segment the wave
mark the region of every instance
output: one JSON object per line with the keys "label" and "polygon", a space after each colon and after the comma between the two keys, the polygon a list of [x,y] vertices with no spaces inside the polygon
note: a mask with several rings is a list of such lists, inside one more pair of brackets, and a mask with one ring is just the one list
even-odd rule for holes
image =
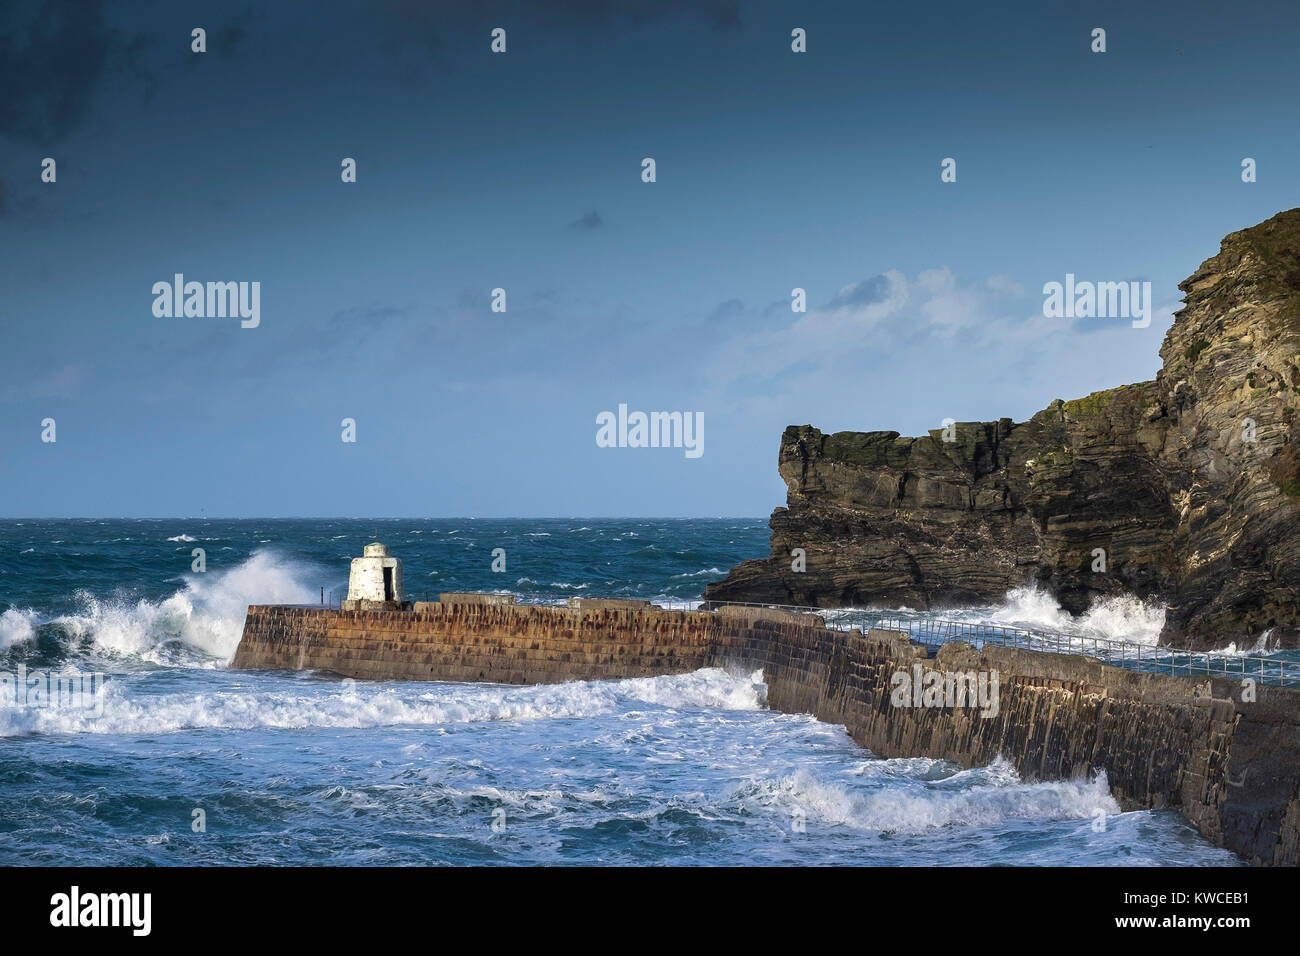
{"label": "wave", "polygon": [[195,542],[197,539],[187,534],[182,534],[165,539],[170,542]]}
{"label": "wave", "polygon": [[787,814],[800,813],[811,821],[869,831],[914,835],[949,826],[991,827],[1015,820],[1037,821],[1091,818],[1099,811],[1109,814],[1120,814],[1121,808],[1111,796],[1104,772],[1089,780],[1025,783],[1005,759],[999,756],[990,766],[955,773],[938,781],[913,777],[915,761],[905,768],[889,768],[896,761],[874,761],[878,773],[891,775],[891,785],[867,789],[824,780],[803,767],[787,775],[747,783],[735,796],[741,801],[754,803],[768,809],[780,808]]}
{"label": "wave", "polygon": [[[1152,648],[1156,654],[1170,654],[1173,649],[1159,646],[1159,638],[1166,619],[1166,607],[1162,603],[1145,601],[1130,595],[1114,596],[1098,599],[1078,618],[1059,606],[1049,593],[1031,586],[1012,590],[1007,595],[1003,605],[993,610],[987,619],[992,622],[1034,629],[1045,629],[1061,633],[1071,638],[1079,653],[1089,653],[1088,638],[1102,638],[1142,644]],[[1270,631],[1264,631],[1254,642],[1234,643],[1212,652],[1217,656],[1237,656],[1270,655]]]}
{"label": "wave", "polygon": [[273,689],[174,693],[138,693],[140,676],[111,679],[104,685],[102,715],[68,709],[22,708],[0,703],[0,737],[45,734],[89,733],[130,735],[167,733],[197,729],[246,730],[256,729],[369,728],[408,725],[434,726],[489,721],[524,721],[591,717],[611,714],[630,701],[672,709],[761,710],[767,702],[761,671],[748,676],[733,676],[720,669],[705,669],[684,675],[521,687],[475,684],[400,685],[361,683],[345,679],[336,683],[304,682],[302,687],[285,688],[282,680],[268,683]]}
{"label": "wave", "polygon": [[688,578],[709,575],[724,574],[722,570],[716,567],[712,567],[693,572],[683,573],[674,575],[673,578]]}
{"label": "wave", "polygon": [[1162,604],[1144,601],[1132,596],[1115,596],[1103,598],[1095,602],[1077,618],[1061,607],[1049,593],[1031,585],[1009,591],[1003,605],[992,614],[992,621],[1031,628],[1044,628],[1082,636],[1094,636],[1155,645],[1165,622],[1166,611]]}
{"label": "wave", "polygon": [[1249,646],[1239,646],[1235,641],[1223,648],[1215,651],[1214,654],[1222,656],[1255,656],[1259,655],[1272,656],[1276,649],[1273,645],[1272,638],[1273,628],[1268,628],[1261,633],[1254,643]]}
{"label": "wave", "polygon": [[1094,638],[1120,640],[1155,646],[1165,622],[1166,610],[1163,604],[1145,601],[1128,595],[1103,598],[1096,601],[1082,614],[1076,617],[1058,603],[1051,593],[1032,585],[1009,590],[1001,604],[958,608],[923,612],[905,608],[890,609],[890,613],[902,618],[915,620],[936,619],[975,624],[999,624],[1031,630],[1050,631],[1083,641]]}
{"label": "wave", "polygon": [[[78,611],[54,618],[52,622],[74,643],[92,641],[94,650],[120,656],[134,656],[153,663],[170,664],[199,663],[208,665],[229,660],[237,649],[248,604],[311,603],[318,595],[304,580],[310,568],[268,550],[259,550],[239,565],[224,571],[186,575],[186,586],[162,601],[99,596],[86,591],[77,592]],[[189,653],[177,657],[177,649]]]}
{"label": "wave", "polygon": [[8,608],[0,616],[0,653],[18,644],[30,642],[35,636],[38,623],[38,615],[34,610],[26,608]]}

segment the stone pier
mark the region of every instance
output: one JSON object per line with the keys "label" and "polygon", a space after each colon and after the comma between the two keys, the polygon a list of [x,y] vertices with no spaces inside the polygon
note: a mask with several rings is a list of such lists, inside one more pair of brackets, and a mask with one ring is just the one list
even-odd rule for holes
{"label": "stone pier", "polygon": [[[815,615],[732,607],[711,611],[669,611],[639,602],[585,600],[568,607],[520,606],[505,596],[445,595],[440,602],[419,602],[409,611],[337,610],[279,606],[251,606],[232,667],[250,669],[319,669],[358,679],[477,681],[521,684],[657,676],[715,667],[747,673],[762,669],[770,708],[844,725],[854,740],[880,757],[934,756],[973,768],[1003,755],[1027,781],[1068,779],[1104,772],[1113,796],[1124,809],[1177,808],[1208,839],[1256,864],[1295,865],[1300,858],[1300,691],[1267,686],[1244,686],[1239,679],[1157,675],[1116,668],[1092,659],[991,646],[945,645],[934,658],[896,631],[833,631]],[[895,675],[921,664],[922,672],[998,674],[997,713],[975,706],[905,707],[891,702]]]}

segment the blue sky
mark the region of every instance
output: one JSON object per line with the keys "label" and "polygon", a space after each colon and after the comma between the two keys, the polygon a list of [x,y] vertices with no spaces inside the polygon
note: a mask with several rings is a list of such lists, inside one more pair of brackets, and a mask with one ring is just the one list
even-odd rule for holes
{"label": "blue sky", "polygon": [[[483,4],[6,4],[0,23],[0,437],[0,514],[11,516],[336,516],[765,515],[785,498],[775,455],[785,425],[921,433],[944,420],[1024,419],[1051,401],[1154,376],[1180,281],[1217,250],[1220,237],[1299,204],[1300,134],[1289,99],[1300,84],[1300,13],[1290,4],[934,4],[875,10],[861,3],[570,2]],[[1124,320],[1043,318],[1041,286],[1068,274],[1098,281],[1150,280],[1158,313],[1146,330]],[[194,280],[261,282],[261,325],[244,330],[235,319],[155,318],[151,286],[179,272]],[[705,452],[596,446],[596,415],[619,407],[704,413]],[[808,53],[790,52],[792,28],[807,29]],[[190,52],[192,27],[207,29],[207,53]],[[491,54],[489,32],[507,29],[507,53]],[[358,182],[340,182],[342,158],[357,159]],[[1090,31],[1107,29],[1107,53],[1090,52]],[[45,156],[58,160],[56,184],[39,181]],[[1242,157],[1258,161],[1258,182],[1241,182]],[[792,288],[807,290],[808,312],[790,311]],[[939,181],[944,157],[957,159],[957,182]],[[491,289],[506,289],[507,312],[490,311]],[[341,442],[341,419],[356,419],[357,442]],[[42,419],[56,419],[57,442],[41,442]],[[645,156],[657,160],[657,182],[640,180]]]}

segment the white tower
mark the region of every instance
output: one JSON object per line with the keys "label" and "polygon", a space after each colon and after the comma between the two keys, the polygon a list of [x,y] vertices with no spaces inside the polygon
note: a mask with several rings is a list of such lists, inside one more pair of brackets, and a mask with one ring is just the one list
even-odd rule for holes
{"label": "white tower", "polygon": [[362,557],[354,558],[351,562],[347,602],[356,602],[350,609],[355,610],[374,609],[390,609],[401,606],[405,600],[401,560],[389,556],[387,547],[377,540],[365,546]]}

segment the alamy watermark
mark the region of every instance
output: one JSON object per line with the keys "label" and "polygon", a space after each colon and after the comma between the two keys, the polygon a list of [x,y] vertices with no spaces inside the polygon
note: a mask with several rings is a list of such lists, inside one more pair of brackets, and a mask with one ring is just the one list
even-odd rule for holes
{"label": "alamy watermark", "polygon": [[1074,273],[1065,275],[1065,282],[1048,282],[1043,285],[1043,315],[1048,318],[1131,318],[1133,328],[1145,328],[1150,325],[1152,316],[1151,282],[1108,282],[1076,281]]}
{"label": "alamy watermark", "polygon": [[596,445],[603,448],[685,448],[685,458],[696,459],[704,454],[704,417],[702,412],[629,412],[626,404],[618,404],[618,412],[602,411],[596,417]]}
{"label": "alamy watermark", "polygon": [[72,885],[68,893],[57,893],[50,897],[51,910],[49,921],[51,926],[57,928],[129,928],[136,937],[149,936],[151,931],[152,894],[147,892],[114,893],[108,892],[82,892],[78,885]]}
{"label": "alamy watermark", "polygon": [[937,670],[926,670],[921,663],[916,663],[910,672],[905,670],[896,671],[891,678],[891,705],[895,707],[939,708],[978,707],[982,718],[996,717],[999,712],[999,671],[942,672]]}
{"label": "alamy watermark", "polygon": [[161,318],[184,317],[211,318],[240,317],[242,328],[256,328],[260,323],[260,281],[212,282],[185,281],[183,273],[175,273],[172,282],[160,281],[153,284],[152,293],[155,297],[153,305],[153,316]]}
{"label": "alamy watermark", "polygon": [[73,669],[54,673],[38,670],[29,672],[25,664],[19,664],[15,673],[0,670],[0,705],[12,702],[16,707],[69,710],[79,711],[93,717],[101,717],[103,713],[104,675],[98,672],[86,674]]}

